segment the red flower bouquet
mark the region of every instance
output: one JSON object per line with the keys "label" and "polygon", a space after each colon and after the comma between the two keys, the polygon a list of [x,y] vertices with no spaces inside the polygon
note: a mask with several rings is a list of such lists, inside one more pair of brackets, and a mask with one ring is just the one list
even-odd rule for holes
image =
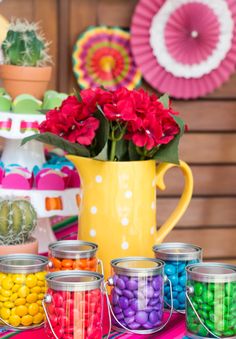
{"label": "red flower bouquet", "polygon": [[33,139],[62,148],[70,154],[96,158],[96,159],[116,161],[129,161],[134,160],[157,159],[160,161],[178,163],[178,148],[179,140],[184,131],[184,123],[172,109],[169,105],[169,98],[165,95],[159,99],[155,94],[150,95],[142,89],[129,91],[125,88],[121,88],[115,91],[109,91],[98,88],[83,90],[78,94],[71,96],[64,100],[60,108],[51,110],[46,113],[46,120],[42,122],[39,128],[40,133],[24,139],[23,143]]}

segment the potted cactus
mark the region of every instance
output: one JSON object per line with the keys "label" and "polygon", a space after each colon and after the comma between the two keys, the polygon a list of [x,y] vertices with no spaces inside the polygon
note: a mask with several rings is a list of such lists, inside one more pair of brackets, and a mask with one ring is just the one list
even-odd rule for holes
{"label": "potted cactus", "polygon": [[3,85],[6,91],[14,98],[18,95],[25,93],[33,95],[38,99],[42,99],[44,93],[50,80],[51,76],[52,67],[50,66],[51,58],[48,54],[48,43],[39,31],[39,26],[35,23],[30,23],[26,20],[22,21],[19,19],[10,23],[6,37],[2,43],[2,50],[4,58],[4,63],[0,67],[0,77],[3,81]]}
{"label": "potted cactus", "polygon": [[19,253],[27,253],[38,254],[38,243],[36,239],[30,236],[37,224],[37,217],[36,212],[34,208],[30,202],[26,200],[1,200],[0,203],[0,255]]}

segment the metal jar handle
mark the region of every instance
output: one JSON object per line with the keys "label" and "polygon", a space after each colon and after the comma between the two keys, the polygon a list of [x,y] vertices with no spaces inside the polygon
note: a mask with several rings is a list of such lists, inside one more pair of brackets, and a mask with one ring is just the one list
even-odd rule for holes
{"label": "metal jar handle", "polygon": [[215,337],[213,338],[222,339],[219,337],[210,330],[204,323],[199,315],[192,302],[189,296],[190,293],[190,295],[194,293],[194,288],[191,286],[187,286],[186,291],[186,298],[188,301],[196,316],[200,323],[208,332],[209,333]]}
{"label": "metal jar handle", "polygon": [[[48,323],[51,331],[53,334],[55,338],[55,339],[59,339],[56,334],[51,323],[45,304],[50,304],[52,301],[52,296],[48,294],[47,293],[42,301],[42,306],[44,310],[46,317]],[[109,339],[110,334],[111,330],[111,317],[109,311],[109,307],[108,309],[109,325],[109,329],[108,333],[106,337],[106,339]],[[105,291],[106,296],[106,300],[108,298],[107,294]]]}
{"label": "metal jar handle", "polygon": [[4,320],[4,319],[0,317],[0,321],[4,323],[5,326],[6,324],[7,329],[10,329],[14,331],[23,331],[36,329],[41,328],[44,324],[46,322],[43,322],[37,325],[25,326],[20,326],[16,327],[11,325]]}
{"label": "metal jar handle", "polygon": [[[110,286],[111,286],[111,284],[109,285],[109,278],[108,281],[105,282],[104,286],[106,290],[107,302],[109,306],[110,311],[113,317],[116,321],[122,328],[128,332],[135,334],[140,334],[140,332],[135,330],[132,330],[128,328],[122,324],[120,322],[116,317],[116,316],[113,311],[112,306],[109,299],[108,294],[106,287],[106,285]],[[171,307],[170,312],[168,318],[164,324],[156,329],[156,330],[148,334],[153,334],[158,332],[162,330],[169,322],[173,313],[173,299],[172,288],[172,284],[170,280],[165,275],[164,280],[166,284],[167,280],[170,286],[171,302]]]}

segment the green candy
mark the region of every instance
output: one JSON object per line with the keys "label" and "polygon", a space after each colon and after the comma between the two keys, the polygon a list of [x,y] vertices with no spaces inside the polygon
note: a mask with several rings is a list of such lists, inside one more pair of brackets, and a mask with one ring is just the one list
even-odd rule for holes
{"label": "green candy", "polygon": [[202,297],[203,302],[205,302],[209,304],[212,304],[214,301],[214,295],[209,289],[208,291],[204,292],[206,291],[203,292]]}
{"label": "green candy", "polygon": [[205,320],[206,327],[210,329],[212,331],[213,331],[215,327],[214,323],[207,319],[208,320]]}
{"label": "green candy", "polygon": [[196,284],[195,282],[194,288],[194,292],[196,296],[201,296],[203,291],[203,285],[201,283],[197,282]]}
{"label": "green candy", "polygon": [[198,336],[199,335],[203,337],[206,337],[208,335],[208,331],[201,325],[199,328],[198,332]]}

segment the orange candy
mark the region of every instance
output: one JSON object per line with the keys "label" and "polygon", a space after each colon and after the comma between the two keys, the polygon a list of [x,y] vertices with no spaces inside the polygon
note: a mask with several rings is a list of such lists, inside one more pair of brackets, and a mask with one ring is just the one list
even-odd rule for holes
{"label": "orange candy", "polygon": [[53,267],[48,270],[52,272],[53,272],[61,270],[85,270],[97,272],[97,266],[98,262],[96,257],[87,258],[73,259],[61,259],[53,257],[49,258],[53,264]]}

